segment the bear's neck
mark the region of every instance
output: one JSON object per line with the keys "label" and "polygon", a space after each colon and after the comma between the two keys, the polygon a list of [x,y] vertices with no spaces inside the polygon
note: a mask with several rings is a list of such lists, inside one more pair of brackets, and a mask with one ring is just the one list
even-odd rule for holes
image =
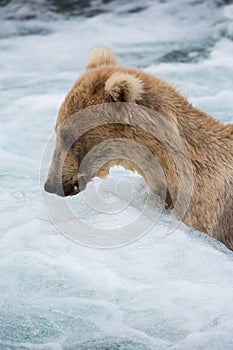
{"label": "bear's neck", "polygon": [[171,85],[160,79],[153,77],[153,93],[147,95],[143,101],[143,105],[148,107],[153,110],[164,118],[174,118],[175,121],[179,130],[180,135],[185,141],[191,157],[194,157],[194,161],[201,156],[211,162],[222,162],[221,155],[224,153],[225,158],[229,157],[229,160],[232,160],[233,154],[233,124],[226,125],[209,115],[195,107],[174,88]]}
{"label": "bear's neck", "polygon": [[233,124],[226,125],[200,110],[194,107],[187,102],[185,110],[178,111],[176,115],[181,136],[186,140],[190,150],[196,152],[205,156],[209,156],[211,160],[215,158],[217,162],[220,155],[225,148],[227,150],[226,154],[231,153],[232,155],[233,147]]}

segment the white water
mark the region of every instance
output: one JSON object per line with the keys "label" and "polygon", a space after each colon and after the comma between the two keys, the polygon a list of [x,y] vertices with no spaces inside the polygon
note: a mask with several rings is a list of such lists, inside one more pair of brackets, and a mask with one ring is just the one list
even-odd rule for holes
{"label": "white water", "polygon": [[[149,1],[144,2],[146,10],[133,14],[126,11],[143,4],[139,0],[129,6],[117,1],[104,6],[110,11],[90,18],[82,16],[65,19],[61,14],[45,15],[38,4],[36,19],[27,21],[20,20],[20,14],[31,14],[30,6],[0,8],[1,27],[0,56],[1,83],[0,116],[0,279],[0,349],[52,349],[56,350],[97,349],[207,349],[216,350],[233,348],[233,254],[219,243],[181,224],[172,234],[165,233],[169,214],[163,213],[158,225],[136,242],[118,249],[102,250],[79,246],[62,236],[51,223],[43,206],[40,191],[39,176],[42,153],[52,132],[59,105],[78,74],[83,70],[88,50],[99,44],[109,46],[120,55],[121,63],[131,66],[139,66],[172,82],[198,107],[226,122],[233,121],[232,101],[233,97],[233,5],[218,8],[213,1],[191,5],[191,0],[161,3]],[[71,199],[81,217],[93,225],[109,228],[126,224],[140,213],[147,191],[142,178],[115,168],[110,175],[116,182],[129,175],[135,188],[133,201],[122,211],[112,216],[90,209],[80,196]],[[107,181],[101,186],[102,195],[115,201],[120,207],[125,200],[113,192]],[[159,204],[153,199],[155,214],[159,209]],[[94,189],[91,184],[86,190],[90,195]],[[12,20],[6,19],[10,12],[16,17]],[[153,220],[149,214],[147,218],[149,224]]]}

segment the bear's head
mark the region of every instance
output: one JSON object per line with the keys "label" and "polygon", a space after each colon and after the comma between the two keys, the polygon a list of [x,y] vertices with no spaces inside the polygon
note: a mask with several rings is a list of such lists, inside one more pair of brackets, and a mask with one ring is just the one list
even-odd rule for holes
{"label": "bear's head", "polygon": [[[106,117],[104,123],[104,127],[101,123],[101,119],[104,113],[104,107],[99,109],[99,106],[114,105],[117,109],[122,102],[127,102],[131,104],[138,104],[142,99],[144,86],[143,85],[141,72],[136,70],[127,69],[117,65],[117,57],[110,49],[103,47],[99,47],[92,51],[88,59],[85,72],[81,74],[65,98],[60,108],[55,128],[56,134],[56,145],[52,161],[47,180],[45,184],[45,190],[51,193],[55,193],[61,196],[73,195],[79,193],[94,176],[106,177],[110,166],[117,164],[121,164],[129,169],[140,171],[135,164],[126,160],[122,159],[120,153],[116,151],[120,146],[120,140],[115,139],[115,143],[108,144],[108,140],[115,138],[116,125],[110,121],[106,123]],[[130,134],[129,126],[126,124],[120,127],[121,133],[121,137],[126,138]],[[88,153],[95,153],[95,161],[85,163],[82,159],[87,158]],[[93,114],[98,113],[99,125],[93,124],[92,118]],[[86,131],[84,123],[88,124],[88,128]],[[81,167],[82,162],[85,164]],[[102,146],[96,147],[101,144]]]}

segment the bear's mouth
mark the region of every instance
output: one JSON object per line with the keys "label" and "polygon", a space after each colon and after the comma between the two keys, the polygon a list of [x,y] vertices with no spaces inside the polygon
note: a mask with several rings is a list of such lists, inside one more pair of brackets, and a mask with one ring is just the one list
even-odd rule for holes
{"label": "bear's mouth", "polygon": [[69,196],[73,196],[79,194],[81,192],[79,188],[79,185],[78,184],[74,184],[72,188],[72,190],[69,195]]}
{"label": "bear's mouth", "polygon": [[78,194],[83,191],[86,187],[86,184],[85,179],[83,176],[78,178],[75,182],[73,181],[68,181],[66,180],[59,184],[58,182],[52,182],[48,180],[47,181],[44,186],[44,188],[46,192],[55,194],[61,197],[73,196]]}
{"label": "bear's mouth", "polygon": [[80,176],[74,183],[66,183],[68,182],[63,183],[63,188],[64,196],[73,196],[78,194],[83,191],[86,187],[85,177],[84,176]]}
{"label": "bear's mouth", "polygon": [[63,182],[62,186],[62,190],[60,191],[56,191],[56,194],[63,197],[78,195],[76,194],[80,193],[80,189],[78,181],[74,182],[76,183]]}

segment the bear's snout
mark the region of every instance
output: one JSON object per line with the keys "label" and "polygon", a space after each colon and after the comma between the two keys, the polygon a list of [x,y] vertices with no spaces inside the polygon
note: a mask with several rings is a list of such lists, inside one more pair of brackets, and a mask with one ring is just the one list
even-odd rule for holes
{"label": "bear's snout", "polygon": [[49,193],[55,194],[62,197],[74,195],[79,193],[80,191],[78,182],[73,183],[75,184],[68,182],[63,182],[59,187],[56,183],[56,182],[51,181],[48,178],[44,185],[44,190]]}
{"label": "bear's snout", "polygon": [[48,180],[47,180],[44,185],[44,190],[49,193],[56,193],[56,188],[55,184]]}

